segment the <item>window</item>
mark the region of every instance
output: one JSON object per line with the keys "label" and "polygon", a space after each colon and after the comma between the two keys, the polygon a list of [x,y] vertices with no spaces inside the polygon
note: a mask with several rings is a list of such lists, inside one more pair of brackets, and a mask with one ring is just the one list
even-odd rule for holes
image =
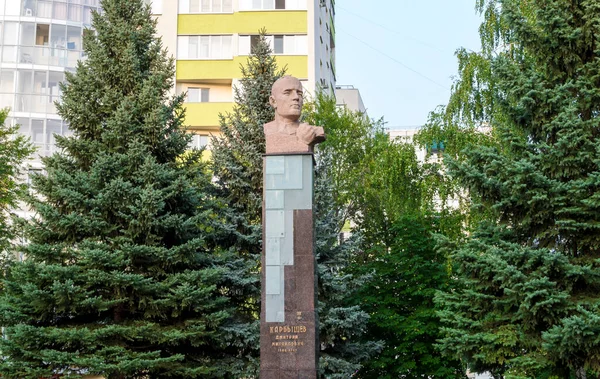
{"label": "window", "polygon": [[307,10],[307,0],[239,0],[239,6],[241,11],[254,10]]}
{"label": "window", "polygon": [[152,14],[162,14],[162,0],[144,0],[144,3],[150,5]]}
{"label": "window", "polygon": [[274,44],[273,53],[276,54],[283,54],[284,52],[284,36],[282,35],[277,35],[275,36],[274,37]]}
{"label": "window", "polygon": [[36,33],[35,44],[41,46],[48,45],[49,39],[50,30],[48,24],[37,24],[36,29]]}
{"label": "window", "polygon": [[52,2],[49,0],[38,0],[37,7],[37,17],[46,18],[51,18],[52,16]]}
{"label": "window", "polygon": [[233,59],[232,48],[232,35],[212,35],[210,36],[182,36],[178,37],[178,59]]}
{"label": "window", "polygon": [[209,88],[189,87],[188,90],[187,97],[187,101],[191,103],[203,102],[209,102]]}
{"label": "window", "polygon": [[[307,39],[307,35],[275,35],[273,36],[265,36],[274,54],[291,55],[308,55]],[[259,40],[259,35],[245,36],[241,35],[239,41],[239,55],[248,55],[251,53],[255,53],[255,47]]]}
{"label": "window", "polygon": [[232,4],[233,0],[181,0],[179,4],[179,14],[198,13],[233,13],[233,6]]}
{"label": "window", "polygon": [[189,146],[190,149],[199,149],[207,147],[209,142],[209,136],[207,135],[202,135],[194,134],[190,143]]}

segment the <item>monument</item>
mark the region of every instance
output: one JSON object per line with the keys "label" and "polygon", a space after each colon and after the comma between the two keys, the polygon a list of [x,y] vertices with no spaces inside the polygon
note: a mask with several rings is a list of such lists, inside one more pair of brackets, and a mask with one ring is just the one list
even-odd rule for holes
{"label": "monument", "polygon": [[263,203],[263,243],[261,287],[260,379],[316,379],[318,375],[318,321],[316,311],[316,266],[314,253],[313,212],[313,145],[325,140],[324,129],[299,122],[303,103],[303,89],[299,79],[285,75],[273,84],[269,103],[275,108],[275,120],[264,125],[266,148],[263,165],[264,188]]}

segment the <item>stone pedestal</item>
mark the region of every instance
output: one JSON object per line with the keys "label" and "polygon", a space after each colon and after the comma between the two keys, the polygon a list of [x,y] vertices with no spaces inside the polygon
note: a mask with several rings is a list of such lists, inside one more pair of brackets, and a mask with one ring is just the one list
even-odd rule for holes
{"label": "stone pedestal", "polygon": [[303,154],[267,154],[264,159],[263,236],[262,271],[261,277],[262,289],[260,352],[260,379],[266,379],[316,379],[318,368],[318,325],[316,311],[316,292],[313,220],[313,157],[311,153]]}

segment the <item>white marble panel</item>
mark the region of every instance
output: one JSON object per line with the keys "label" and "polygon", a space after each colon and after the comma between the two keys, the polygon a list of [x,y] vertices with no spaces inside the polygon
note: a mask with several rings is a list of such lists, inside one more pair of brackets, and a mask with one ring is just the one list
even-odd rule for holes
{"label": "white marble panel", "polygon": [[265,173],[268,175],[277,175],[285,173],[285,156],[266,156],[266,164]]}
{"label": "white marble panel", "polygon": [[284,211],[280,210],[274,210],[270,211],[268,209],[265,213],[265,226],[266,230],[265,233],[267,238],[283,238],[285,235],[285,215]]}
{"label": "white marble panel", "polygon": [[265,276],[266,286],[266,295],[277,295],[281,294],[281,266],[266,266]]}
{"label": "white marble panel", "polygon": [[266,265],[281,265],[281,238],[266,238],[265,255],[266,253]]}
{"label": "white marble panel", "polygon": [[283,190],[265,190],[265,205],[266,209],[284,209],[285,203],[285,194]]}

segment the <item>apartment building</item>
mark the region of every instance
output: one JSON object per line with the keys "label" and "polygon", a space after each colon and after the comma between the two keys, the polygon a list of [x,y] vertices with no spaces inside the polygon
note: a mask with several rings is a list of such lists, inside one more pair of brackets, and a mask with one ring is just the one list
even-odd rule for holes
{"label": "apartment building", "polygon": [[[65,72],[74,69],[78,60],[82,58],[82,37],[86,27],[90,28],[92,11],[98,9],[99,0],[0,0],[0,108],[10,107],[11,111],[8,122],[19,124],[21,133],[31,137],[32,141],[38,148],[37,156],[51,155],[55,151],[54,134],[67,135],[69,131],[68,127],[57,114],[54,102],[60,98],[59,83],[64,80]],[[34,159],[32,165],[42,167],[38,159]]]}
{"label": "apartment building", "polygon": [[336,103],[337,107],[344,107],[354,112],[358,111],[366,115],[367,114],[367,110],[364,104],[359,90],[352,85],[336,85],[335,89]]}
{"label": "apartment building", "polygon": [[266,28],[269,42],[279,66],[287,66],[287,73],[298,77],[302,82],[309,97],[319,88],[335,93],[335,29],[334,25],[335,7],[334,0],[147,0],[158,20],[158,32],[165,46],[176,59],[176,93],[187,92],[186,103],[186,124],[195,135],[194,143],[198,147],[208,144],[210,134],[219,134],[219,113],[230,111],[233,106],[234,88],[241,77],[240,65],[244,65],[256,42],[259,29]]}

